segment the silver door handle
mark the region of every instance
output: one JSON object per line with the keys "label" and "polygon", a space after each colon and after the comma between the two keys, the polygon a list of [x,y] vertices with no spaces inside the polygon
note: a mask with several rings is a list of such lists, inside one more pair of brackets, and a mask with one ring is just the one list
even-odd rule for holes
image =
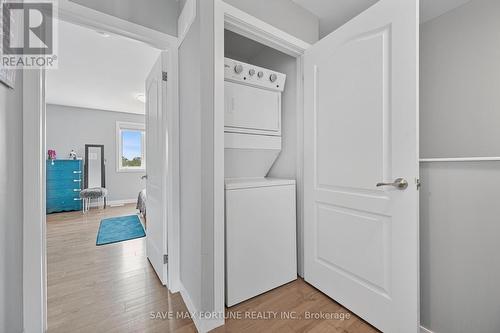
{"label": "silver door handle", "polygon": [[400,190],[404,190],[408,187],[408,183],[405,179],[401,178],[397,178],[394,182],[390,183],[386,183],[380,182],[382,183],[377,183],[376,187],[389,186],[393,186]]}

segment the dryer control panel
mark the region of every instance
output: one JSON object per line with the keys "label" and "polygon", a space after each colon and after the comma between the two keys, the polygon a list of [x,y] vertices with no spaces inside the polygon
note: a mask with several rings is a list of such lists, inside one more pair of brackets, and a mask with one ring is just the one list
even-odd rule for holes
{"label": "dryer control panel", "polygon": [[224,74],[225,80],[271,90],[283,92],[285,85],[286,75],[275,71],[260,67],[234,60],[229,58],[225,58],[224,65]]}

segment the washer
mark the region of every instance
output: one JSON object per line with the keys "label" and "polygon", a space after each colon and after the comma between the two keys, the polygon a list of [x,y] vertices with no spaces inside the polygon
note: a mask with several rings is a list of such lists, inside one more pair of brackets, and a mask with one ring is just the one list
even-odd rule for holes
{"label": "washer", "polygon": [[229,307],[294,280],[297,279],[296,237],[296,225],[295,180],[268,178],[246,179],[226,179],[225,183],[226,205],[225,235],[226,253],[226,305]]}

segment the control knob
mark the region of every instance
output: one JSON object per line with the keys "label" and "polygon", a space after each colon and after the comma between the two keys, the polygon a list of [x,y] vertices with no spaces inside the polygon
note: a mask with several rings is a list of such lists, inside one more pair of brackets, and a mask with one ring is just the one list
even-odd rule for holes
{"label": "control knob", "polygon": [[235,73],[240,74],[243,70],[243,66],[240,64],[236,64],[238,65],[235,65],[234,69]]}
{"label": "control knob", "polygon": [[259,71],[257,75],[260,79],[261,78],[264,76],[264,73],[261,71]]}
{"label": "control knob", "polygon": [[255,69],[250,69],[249,71],[249,75],[252,76],[255,74]]}
{"label": "control knob", "polygon": [[270,75],[269,79],[271,82],[275,82],[277,79],[277,75],[273,73],[273,74]]}

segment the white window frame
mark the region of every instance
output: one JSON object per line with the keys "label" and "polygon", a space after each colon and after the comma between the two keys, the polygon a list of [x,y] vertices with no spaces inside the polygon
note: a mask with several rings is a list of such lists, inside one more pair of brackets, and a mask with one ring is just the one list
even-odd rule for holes
{"label": "white window frame", "polygon": [[[145,130],[145,124],[141,123],[125,122],[117,121],[116,124],[116,172],[146,172],[146,153]],[[121,162],[122,154],[122,131],[126,130],[137,130],[142,131],[141,140],[141,167],[123,167]]]}

